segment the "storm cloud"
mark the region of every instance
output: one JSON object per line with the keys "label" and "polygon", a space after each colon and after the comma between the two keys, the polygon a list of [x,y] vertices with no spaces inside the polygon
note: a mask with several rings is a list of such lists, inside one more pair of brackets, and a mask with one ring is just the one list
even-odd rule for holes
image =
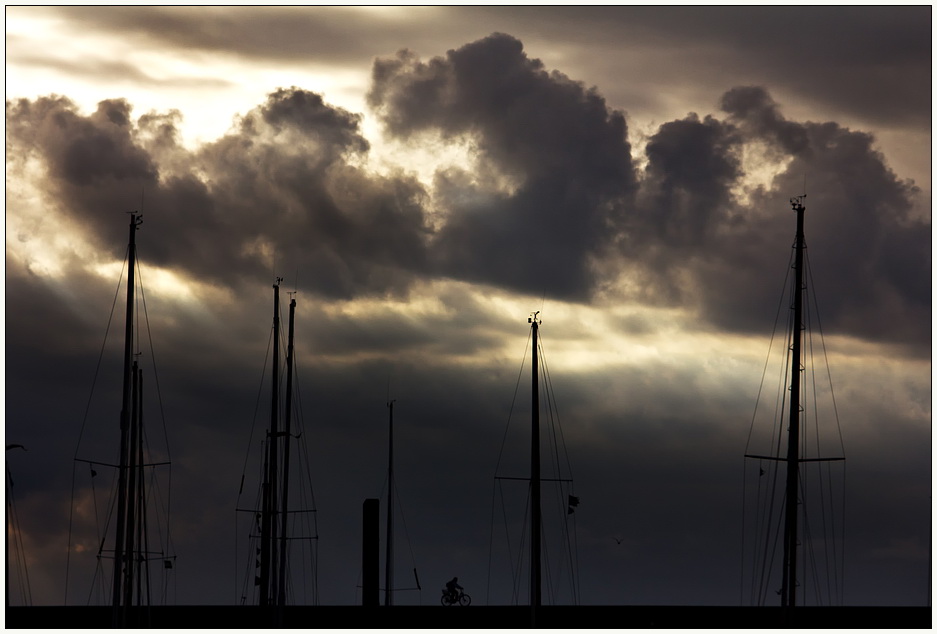
{"label": "storm cloud", "polygon": [[[821,288],[847,287],[852,302],[825,306],[828,329],[857,336],[924,346],[929,345],[930,219],[912,214],[918,187],[894,174],[868,134],[835,124],[789,121],[764,87],[735,87],[722,96],[719,113],[664,123],[646,142],[643,156],[633,157],[623,114],[608,107],[600,94],[527,57],[517,39],[498,33],[424,63],[410,50],[375,62],[370,100],[390,133],[402,137],[431,133],[469,146],[475,170],[470,174],[455,166],[438,170],[434,184],[437,204],[444,210],[445,222],[434,239],[434,253],[444,273],[530,293],[584,300],[608,282],[593,264],[607,257],[613,244],[640,285],[639,297],[662,303],[698,303],[701,317],[720,327],[748,329],[766,321],[765,307],[773,303],[763,290],[773,263],[783,259],[794,227],[787,200],[809,186],[808,243],[825,273],[816,283]],[[752,179],[767,170],[771,180],[754,185]],[[905,244],[900,253],[890,245]],[[640,175],[634,166],[646,164]]]}
{"label": "storm cloud", "polygon": [[[7,107],[7,439],[30,449],[9,457],[38,603],[61,603],[75,438],[86,423],[81,456],[107,459],[116,448],[119,344],[99,342],[113,309],[127,240],[128,210],[145,215],[137,239],[146,294],[146,316],[158,357],[173,464],[179,603],[231,603],[232,516],[255,403],[270,326],[270,284],[278,275],[297,302],[297,357],[319,514],[321,602],[358,603],[361,500],[380,495],[385,476],[387,399],[395,399],[397,486],[413,562],[400,563],[397,584],[416,566],[427,593],[401,592],[398,603],[438,603],[436,584],[457,574],[479,603],[484,603],[493,471],[506,427],[526,439],[529,410],[512,404],[532,311],[542,310],[542,338],[582,505],[576,512],[585,604],[734,604],[737,598],[739,468],[752,407],[796,229],[789,199],[805,193],[808,257],[830,350],[850,469],[851,604],[920,604],[926,600],[930,407],[931,226],[928,183],[915,183],[896,167],[875,129],[845,122],[845,111],[818,108],[808,116],[790,97],[791,60],[770,67],[763,78],[720,76],[705,60],[724,59],[723,37],[756,56],[734,62],[753,66],[792,48],[760,35],[778,14],[770,10],[613,10],[452,8],[420,11],[421,35],[395,15],[271,8],[225,14],[161,8],[101,10],[45,9],[97,34],[125,32],[136,44],[183,46],[201,59],[240,57],[245,67],[302,62],[361,73],[360,110],[338,105],[339,92],[277,78],[246,107],[210,111],[227,123],[226,133],[195,144],[183,137],[191,113],[184,107],[152,108],[112,87],[88,109],[69,96],[11,94]],[[919,89],[906,84],[902,96],[849,106],[871,120],[919,120]],[[666,51],[687,65],[662,64],[659,90],[629,64],[659,50],[668,32],[676,38]],[[894,36],[883,60],[917,78],[921,44]],[[860,71],[875,58],[842,58],[833,42],[874,55],[862,37],[826,41],[826,64]],[[653,119],[637,116],[649,104],[675,103],[686,85],[714,98]],[[84,592],[95,553],[72,550],[70,578]],[[103,350],[99,391],[85,423],[86,391]],[[596,85],[586,71],[618,65],[622,76]],[[882,12],[857,11],[847,22],[853,30],[869,27]],[[493,580],[492,604],[511,600],[503,574]],[[881,26],[891,34],[913,33],[917,27],[904,18]],[[95,542],[89,515],[79,529],[83,545]],[[828,106],[844,100],[832,89],[816,97]],[[515,451],[508,466],[522,473],[527,457]],[[56,67],[33,50],[28,67]],[[605,54],[621,40],[633,55]],[[603,54],[573,43],[594,38]],[[217,82],[237,83],[237,76],[214,73]],[[88,503],[91,489],[81,484],[76,494]],[[700,29],[712,14],[727,19]]]}
{"label": "storm cloud", "polygon": [[409,50],[375,62],[369,103],[376,108],[391,135],[407,137],[418,133],[433,133],[469,144],[477,176],[453,170],[437,172],[436,186],[446,213],[445,224],[435,239],[435,254],[444,272],[535,294],[544,292],[564,298],[587,298],[594,284],[589,261],[603,247],[620,201],[633,193],[636,183],[623,113],[610,110],[600,94],[524,55],[522,43],[509,35],[496,34],[423,63]]}
{"label": "storm cloud", "polygon": [[426,267],[421,185],[408,176],[378,178],[355,167],[348,160],[368,151],[368,144],[358,131],[359,116],[326,105],[319,95],[296,89],[281,89],[269,95],[268,101],[241,117],[236,131],[191,153],[175,142],[175,122],[172,115],[146,114],[133,122],[130,104],[123,100],[102,101],[95,113],[83,117],[66,98],[52,97],[7,104],[12,147],[39,158],[48,171],[47,185],[59,200],[67,201],[74,226],[114,254],[123,248],[125,231],[113,214],[145,206],[150,237],[148,248],[153,262],[213,281],[230,280],[234,271],[254,279],[269,275],[278,256],[312,276],[303,283],[324,295],[337,297],[404,291],[412,274]]}

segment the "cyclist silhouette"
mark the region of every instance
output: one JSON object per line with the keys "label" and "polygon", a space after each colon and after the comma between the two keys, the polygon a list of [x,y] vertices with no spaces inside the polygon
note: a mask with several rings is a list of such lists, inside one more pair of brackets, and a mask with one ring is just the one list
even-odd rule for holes
{"label": "cyclist silhouette", "polygon": [[446,585],[447,591],[453,598],[457,599],[459,595],[459,591],[463,590],[462,586],[458,585],[458,577],[453,577],[453,579],[447,582]]}
{"label": "cyclist silhouette", "polygon": [[446,582],[445,587],[442,591],[441,603],[445,606],[451,606],[456,605],[463,606],[467,606],[471,604],[471,597],[464,592],[462,586],[458,584],[458,577],[453,577],[451,581]]}

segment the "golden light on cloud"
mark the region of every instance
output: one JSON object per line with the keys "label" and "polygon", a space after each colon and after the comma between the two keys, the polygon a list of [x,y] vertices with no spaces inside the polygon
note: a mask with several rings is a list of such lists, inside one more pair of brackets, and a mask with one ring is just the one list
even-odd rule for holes
{"label": "golden light on cloud", "polygon": [[[405,349],[375,349],[366,353],[368,358],[425,359],[430,358],[474,366],[522,362],[529,330],[528,317],[539,309],[541,344],[553,372],[568,374],[644,365],[682,367],[694,366],[710,372],[744,376],[763,362],[767,343],[760,337],[735,336],[728,345],[724,334],[693,330],[690,317],[686,310],[653,308],[637,305],[605,306],[563,302],[507,293],[493,288],[461,282],[437,280],[417,284],[406,299],[375,298],[326,303],[320,307],[328,319],[359,324],[363,332],[369,331],[369,322],[379,321],[385,324],[410,324],[417,332],[437,332],[438,341],[421,339]],[[471,338],[473,344],[464,348],[452,343],[461,336]],[[719,368],[708,369],[709,359],[722,358]],[[356,351],[342,361],[360,360],[363,352]],[[726,353],[727,347],[732,349],[731,359]]]}
{"label": "golden light on cloud", "polygon": [[[151,111],[166,112],[175,109],[184,113],[180,128],[182,143],[191,148],[223,136],[230,128],[236,116],[245,114],[278,88],[294,86],[326,95],[329,103],[356,112],[364,111],[364,98],[359,87],[367,82],[369,68],[343,69],[316,63],[283,63],[274,65],[248,60],[238,55],[194,50],[155,48],[146,34],[132,33],[119,37],[103,34],[92,29],[76,30],[73,24],[43,8],[29,7],[8,7],[7,34],[8,61],[6,71],[8,98],[24,97],[33,98],[49,94],[48,86],[54,85],[56,94],[66,95],[85,112],[91,112],[103,98],[125,98],[134,106],[134,117]],[[102,81],[106,81],[107,92],[101,93]],[[49,41],[56,41],[54,49],[47,46]]]}
{"label": "golden light on cloud", "polygon": [[379,120],[372,116],[364,116],[362,128],[369,139],[379,139],[371,146],[369,167],[380,174],[390,174],[400,169],[400,165],[405,165],[408,172],[415,173],[420,181],[431,186],[437,173],[453,167],[463,171],[469,176],[476,162],[475,150],[469,138],[455,139],[444,139],[437,135],[428,133],[412,135],[405,140],[384,138]]}
{"label": "golden light on cloud", "polygon": [[[163,302],[164,308],[167,303],[193,305],[202,303],[212,295],[216,295],[219,291],[214,287],[200,283],[194,280],[185,278],[171,270],[150,265],[145,265],[138,264],[137,271],[138,283],[142,282],[144,290],[148,297],[154,297]],[[90,265],[91,270],[103,279],[109,281],[116,280],[126,276],[126,262],[112,261]]]}
{"label": "golden light on cloud", "polygon": [[57,279],[63,278],[68,274],[72,261],[84,261],[93,260],[94,252],[87,242],[82,231],[71,223],[60,211],[57,203],[41,186],[45,177],[45,167],[35,158],[27,156],[7,156],[6,221],[6,254],[8,262],[12,260],[36,275]]}
{"label": "golden light on cloud", "polygon": [[742,176],[731,191],[739,203],[746,205],[750,205],[752,201],[752,195],[760,189],[770,191],[776,177],[785,173],[794,159],[792,155],[779,156],[777,152],[772,152],[767,144],[750,142],[742,146],[739,158]]}

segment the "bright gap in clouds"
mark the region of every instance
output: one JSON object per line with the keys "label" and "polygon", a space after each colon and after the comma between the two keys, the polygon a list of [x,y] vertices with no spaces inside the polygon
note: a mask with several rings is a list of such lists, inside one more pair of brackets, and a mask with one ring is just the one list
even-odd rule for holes
{"label": "bright gap in clouds", "polygon": [[14,162],[7,158],[6,219],[6,252],[7,262],[16,262],[32,273],[43,277],[61,280],[67,276],[74,260],[85,262],[94,260],[94,251],[89,245],[80,229],[72,225],[65,214],[59,212],[57,203],[39,184],[44,182],[46,168],[36,157],[23,156]]}
{"label": "bright gap in clouds", "polygon": [[[479,366],[525,363],[524,350],[529,333],[528,316],[539,309],[541,343],[553,371],[558,376],[632,366],[709,367],[708,359],[720,359],[718,368],[708,368],[717,374],[729,371],[734,376],[748,376],[763,363],[766,343],[762,337],[737,336],[728,341],[725,335],[696,330],[691,326],[692,316],[685,309],[651,308],[638,305],[585,305],[505,293],[494,288],[448,280],[417,283],[405,299],[365,298],[321,304],[322,313],[327,321],[360,324],[365,332],[377,317],[386,325],[405,325],[421,333],[434,332],[435,336],[411,344],[403,349],[352,352],[355,361],[365,357],[418,361],[429,356],[437,360]],[[459,337],[472,339],[472,345],[464,347],[458,343]],[[333,360],[350,361],[345,352],[332,356]]]}
{"label": "bright gap in clouds", "polygon": [[[6,82],[17,91],[8,93],[8,99],[23,97],[33,99],[50,94],[48,86],[55,86],[55,93],[70,98],[84,114],[95,111],[100,100],[124,98],[132,105],[134,118],[152,111],[160,113],[178,109],[183,118],[179,125],[182,143],[190,149],[219,138],[229,131],[236,118],[263,103],[268,95],[280,88],[295,86],[322,94],[327,103],[357,113],[365,113],[364,93],[369,81],[369,65],[345,69],[308,63],[296,65],[255,62],[233,54],[152,47],[146,38],[138,35],[122,37],[91,31],[76,31],[74,24],[33,7],[30,11],[16,9],[7,24],[7,51]],[[49,41],[57,42],[53,50],[47,45]]]}
{"label": "bright gap in clouds", "polygon": [[[189,305],[198,305],[202,303],[210,290],[203,285],[191,279],[187,279],[168,269],[138,263],[137,272],[138,284],[142,281],[143,291],[148,298],[154,298],[175,303],[183,303]],[[111,261],[92,265],[90,269],[104,280],[110,282],[126,276],[126,262]]]}
{"label": "bright gap in clouds", "polygon": [[[278,89],[295,87],[322,95],[326,104],[360,115],[360,131],[370,144],[368,155],[360,160],[350,156],[348,161],[384,176],[400,170],[414,175],[430,189],[437,170],[455,167],[468,176],[476,166],[472,139],[442,139],[429,134],[406,140],[384,138],[381,122],[367,107],[365,94],[370,83],[371,64],[343,68],[318,64],[314,60],[301,64],[257,62],[230,53],[153,48],[147,37],[134,33],[125,38],[92,30],[77,33],[73,24],[42,10],[16,11],[7,31],[10,62],[7,67],[7,83],[18,91],[10,98],[47,96],[50,85],[76,103],[83,115],[95,111],[100,100],[122,98],[130,102],[134,119],[151,112],[166,113],[175,110],[182,114],[177,124],[181,143],[190,151],[221,138],[237,124],[237,119],[265,102],[268,95]],[[397,21],[413,19],[413,8],[379,7],[348,7],[349,14],[362,12],[387,22],[390,29]],[[510,193],[519,185],[503,174],[484,174],[485,188]],[[53,51],[45,44],[53,40],[59,44]],[[419,14],[421,18],[434,12],[427,7]],[[101,91],[102,79],[106,79],[106,93]]]}
{"label": "bright gap in clouds", "polygon": [[[55,203],[37,184],[42,183],[45,169],[37,160],[24,157],[10,168],[16,178],[16,185],[7,187],[7,206],[16,212],[6,214],[6,252],[8,261],[13,261],[37,276],[57,282],[65,281],[79,267],[109,283],[126,276],[126,261],[102,259],[105,255],[88,240],[82,228],[70,222],[67,215],[57,212]],[[211,290],[170,270],[147,266],[141,271],[147,288],[163,298],[192,303]],[[129,215],[114,213],[114,222],[129,222]]]}
{"label": "bright gap in clouds", "polygon": [[739,157],[742,174],[731,191],[741,205],[749,206],[752,202],[752,196],[760,189],[767,191],[771,190],[775,178],[784,174],[795,158],[790,155],[781,157],[771,152],[771,148],[767,144],[759,142],[754,143],[750,142],[743,145]]}

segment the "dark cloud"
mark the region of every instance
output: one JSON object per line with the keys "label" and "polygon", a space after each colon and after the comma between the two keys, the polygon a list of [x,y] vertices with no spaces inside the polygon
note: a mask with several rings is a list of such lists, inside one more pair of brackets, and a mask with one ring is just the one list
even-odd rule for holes
{"label": "dark cloud", "polygon": [[71,102],[62,97],[49,97],[32,102],[22,99],[6,107],[11,136],[29,150],[43,152],[53,178],[81,186],[85,186],[109,177],[117,182],[130,180],[151,184],[156,178],[156,167],[145,153],[133,143],[130,137],[130,106],[125,100],[107,100],[100,103],[96,112],[87,117],[80,116]]}
{"label": "dark cloud", "polygon": [[661,241],[671,247],[699,246],[712,238],[712,232],[729,221],[732,201],[730,190],[740,177],[741,171],[735,151],[739,141],[731,129],[710,117],[702,121],[694,114],[685,119],[664,124],[649,141],[646,148],[648,162],[642,187],[646,202],[644,222],[651,226],[656,241]]}
{"label": "dark cloud", "polygon": [[[904,343],[922,355],[930,343],[930,222],[912,214],[919,190],[889,169],[885,157],[875,149],[873,135],[845,128],[834,122],[804,123],[787,120],[764,88],[739,86],[727,92],[721,101],[726,120],[694,115],[662,125],[646,144],[647,162],[635,208],[623,214],[617,241],[631,275],[641,280],[636,296],[653,303],[699,306],[702,318],[720,328],[757,331],[771,323],[779,300],[796,224],[788,198],[807,192],[806,237],[813,278],[807,280],[817,297],[826,333],[844,333],[870,340]],[[777,171],[771,182],[752,189],[747,200],[739,195],[749,173],[766,168]],[[746,151],[753,152],[761,158],[743,164]]]}
{"label": "dark cloud", "polygon": [[[371,98],[391,132],[415,140],[426,134],[471,147],[472,167],[442,166],[428,186],[401,170],[380,177],[358,166],[369,148],[357,115],[328,105],[322,96],[296,88],[279,90],[240,117],[228,135],[190,151],[179,144],[179,112],[134,114],[126,100],[106,100],[89,116],[61,96],[7,103],[9,191],[28,175],[51,203],[48,216],[102,251],[102,260],[121,259],[128,238],[125,213],[143,200],[146,222],[138,234],[144,281],[155,263],[196,284],[197,299],[147,289],[147,317],[158,350],[145,350],[142,359],[156,358],[172,450],[178,591],[170,603],[237,603],[229,574],[238,550],[231,524],[251,429],[269,336],[272,261],[298,289],[298,374],[319,517],[321,604],[359,602],[361,502],[380,495],[386,467],[386,398],[395,398],[399,587],[417,566],[425,593],[400,593],[398,603],[437,604],[437,586],[456,573],[479,604],[508,602],[507,573],[492,579],[494,592],[487,597],[493,478],[518,376],[522,376],[508,447],[523,447],[529,421],[527,379],[517,368],[527,333],[523,315],[506,325],[488,297],[510,288],[579,300],[632,304],[630,315],[607,322],[647,357],[639,364],[622,348],[619,364],[568,368],[554,359],[548,326],[542,333],[581,505],[575,516],[584,604],[736,604],[738,587],[740,482],[737,478],[760,365],[737,353],[735,333],[764,332],[773,319],[795,229],[789,202],[808,174],[807,237],[825,329],[858,337],[875,353],[839,349],[847,398],[839,400],[850,467],[849,604],[923,604],[926,600],[928,490],[928,426],[930,404],[927,363],[876,342],[929,349],[930,222],[913,216],[914,188],[891,171],[870,135],[835,123],[791,121],[764,88],[739,87],[724,94],[721,112],[664,122],[647,141],[644,157],[633,157],[625,121],[600,94],[528,57],[517,39],[496,34],[423,62],[410,52],[376,61]],[[47,237],[30,215],[7,240],[7,439],[30,448],[10,461],[36,579],[36,603],[60,603],[68,525],[71,461],[115,288],[93,272],[80,250],[56,246],[61,271],[50,273],[17,249]],[[79,455],[105,460],[116,453],[120,345],[110,342]],[[694,342],[686,326],[724,340],[725,355],[674,357],[661,348],[668,328]],[[84,602],[96,563],[93,550],[70,561],[70,603]],[[752,147],[777,176],[741,197]],[[573,317],[563,353],[575,357],[591,327]],[[640,304],[667,304],[681,309],[673,327],[640,310]],[[94,544],[92,515],[81,515],[77,533]],[[526,469],[526,453],[504,458],[516,474]],[[505,359],[505,343],[516,338],[517,358]],[[870,389],[868,357],[879,367]]]}
{"label": "dark cloud", "polygon": [[[570,59],[570,64],[585,69],[599,65],[607,77],[613,78],[632,52],[655,51],[651,59],[677,54],[680,64],[654,64],[643,78],[653,86],[655,78],[668,85],[686,85],[687,76],[702,74],[712,86],[721,84],[726,76],[772,85],[772,89],[873,124],[894,127],[927,127],[930,118],[931,70],[930,6],[755,7],[635,6],[578,8],[556,7],[544,12],[542,7],[480,8],[462,10],[496,21],[510,20],[518,24],[509,30],[522,36],[525,41],[573,42],[603,51],[597,59]],[[657,95],[643,95],[659,108],[666,102]],[[605,88],[617,96],[628,87],[609,85]]]}
{"label": "dark cloud", "polygon": [[[898,177],[888,166],[885,157],[875,149],[873,135],[843,127],[835,123],[797,123],[785,120],[763,90],[749,88],[732,90],[723,100],[723,107],[742,130],[775,148],[789,163],[772,185],[775,193],[767,192],[753,200],[752,208],[785,210],[784,194],[796,195],[807,192],[805,230],[813,278],[807,282],[818,295],[824,326],[863,338],[909,343],[929,348],[931,222],[912,216],[914,201],[919,191],[913,184]],[[750,226],[749,233],[758,233],[785,217],[780,213],[761,227]],[[903,245],[900,252],[892,247],[898,239]],[[787,215],[787,224],[793,227],[793,214]]]}
{"label": "dark cloud", "polygon": [[366,152],[369,146],[358,130],[359,117],[324,104],[320,96],[296,89],[273,92],[266,103],[242,117],[238,129],[192,154],[177,144],[175,115],[146,114],[136,123],[131,120],[131,105],[121,100],[101,102],[96,112],[84,118],[68,99],[53,97],[7,104],[11,142],[30,153],[38,155],[49,170],[48,188],[67,204],[80,229],[116,253],[126,242],[124,229],[112,214],[137,208],[145,200],[148,234],[146,245],[152,262],[184,270],[203,279],[232,281],[232,272],[270,277],[275,260],[303,273],[302,282],[322,294],[348,297],[361,293],[404,292],[414,271],[426,267],[423,187],[409,176],[374,177],[349,164],[348,159]]}
{"label": "dark cloud", "polygon": [[[424,63],[408,51],[375,62],[370,100],[391,133],[400,137],[432,133],[470,146],[476,164],[474,173],[452,168],[437,171],[434,196],[447,217],[435,238],[435,256],[446,274],[538,294],[585,299],[606,282],[594,266],[612,243],[625,256],[630,275],[639,278],[637,297],[651,303],[701,305],[704,317],[721,327],[752,329],[771,322],[777,286],[764,283],[784,268],[794,223],[783,223],[788,198],[801,192],[805,175],[810,185],[808,238],[819,267],[818,288],[836,296],[822,303],[827,327],[861,337],[928,344],[929,224],[910,215],[919,190],[895,176],[867,133],[851,131],[835,123],[802,123],[786,119],[767,91],[758,87],[734,87],[720,101],[727,118],[691,116],[661,125],[645,146],[646,164],[640,183],[634,179],[624,120],[597,94],[528,58],[516,38],[496,34]],[[765,168],[781,172],[744,201],[738,195],[752,171]],[[761,151],[760,165],[742,161],[753,148]],[[903,253],[890,249],[900,235],[908,237]]]}
{"label": "dark cloud", "polygon": [[[355,7],[183,7],[113,7],[111,11],[97,11],[84,7],[56,7],[52,13],[100,34],[115,34],[134,39],[143,48],[168,46],[197,53],[216,52],[247,60],[265,60],[269,62],[306,64],[310,61],[350,66],[366,63],[375,51],[395,50],[402,40],[413,42],[415,37],[420,38],[420,30],[412,28],[421,21],[420,14],[438,13],[430,8],[410,9],[406,20],[392,17],[383,18],[378,14],[367,15]],[[422,38],[430,39],[430,34],[424,32]],[[380,27],[375,29],[375,17]]]}
{"label": "dark cloud", "polygon": [[[331,7],[114,7],[56,7],[30,10],[48,12],[88,30],[135,39],[142,48],[166,45],[194,52],[218,52],[247,59],[304,64],[310,60],[347,65],[360,65],[376,55],[405,46],[438,51],[455,38],[476,38],[495,31],[514,33],[530,45],[551,47],[557,43],[586,47],[588,59],[580,59],[574,51],[569,57],[570,65],[583,69],[604,67],[602,81],[617,81],[622,64],[636,51],[656,50],[656,58],[680,52],[679,74],[655,66],[642,73],[641,80],[653,82],[652,74],[683,83],[687,67],[720,84],[727,74],[769,84],[787,95],[797,95],[867,121],[896,127],[928,125],[930,114],[930,8],[925,6],[752,7],[626,6],[575,8],[541,7],[444,7],[408,9],[406,18],[351,8]],[[630,81],[620,87],[609,85],[605,88],[620,95]],[[642,95],[660,106],[659,95]]]}
{"label": "dark cloud", "polygon": [[802,126],[793,122],[786,121],[781,114],[777,105],[763,88],[755,86],[735,87],[724,94],[721,101],[720,109],[742,124],[747,132],[757,137],[766,137],[772,144],[780,146],[781,151],[790,155],[799,155],[807,149],[808,141],[806,133]]}
{"label": "dark cloud", "polygon": [[[354,152],[366,152],[369,148],[367,141],[359,135],[358,127],[361,115],[354,115],[343,110],[333,108],[325,104],[320,95],[298,90],[285,90],[281,89],[270,95],[267,103],[259,109],[263,120],[278,134],[287,129],[293,129],[303,135],[303,140],[307,142],[314,140],[322,156],[321,160],[331,163],[338,159],[337,153]],[[253,129],[252,120],[248,118],[242,122],[242,129]]]}
{"label": "dark cloud", "polygon": [[634,191],[635,181],[623,114],[610,110],[601,95],[555,71],[547,72],[540,61],[526,57],[521,42],[507,35],[496,34],[424,63],[408,50],[375,62],[369,99],[391,134],[400,137],[426,132],[452,139],[466,139],[471,145],[478,172],[505,177],[508,185],[476,180],[451,170],[438,172],[436,189],[446,211],[446,221],[436,240],[436,255],[444,272],[469,279],[489,282],[536,294],[545,292],[563,297],[586,298],[594,285],[589,260],[604,243],[615,204]]}

